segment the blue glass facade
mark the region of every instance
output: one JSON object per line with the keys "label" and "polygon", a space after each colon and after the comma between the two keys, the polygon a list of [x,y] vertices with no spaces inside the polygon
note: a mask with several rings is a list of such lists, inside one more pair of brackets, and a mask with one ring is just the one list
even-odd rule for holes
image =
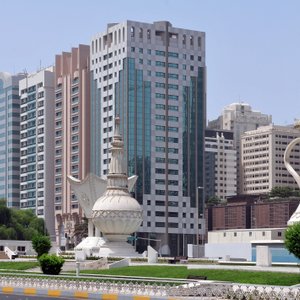
{"label": "blue glass facade", "polygon": [[[198,186],[203,187],[203,158],[204,148],[205,112],[205,68],[201,67],[198,70],[198,77],[191,77],[190,85],[183,88],[183,168],[183,196],[189,196],[191,200],[191,206],[196,207],[196,190]],[[201,214],[203,212],[202,199],[203,196],[201,192],[199,195],[199,208]]]}
{"label": "blue glass facade", "polygon": [[14,207],[19,208],[20,196],[19,192],[20,188],[20,171],[19,167],[20,159],[20,109],[19,90],[18,83],[22,76],[11,76],[6,73],[0,73],[0,183],[0,197],[6,200],[8,207]]}
{"label": "blue glass facade", "polygon": [[121,122],[121,129],[125,145],[125,152],[127,156],[128,168],[128,176],[134,175],[138,175],[138,179],[135,188],[135,197],[141,204],[143,199],[143,194],[150,194],[150,187],[151,173],[150,174],[151,137],[151,83],[143,80],[143,71],[136,69],[134,59],[129,58],[123,60],[123,70],[119,72],[119,81],[116,85],[116,114],[120,116]]}

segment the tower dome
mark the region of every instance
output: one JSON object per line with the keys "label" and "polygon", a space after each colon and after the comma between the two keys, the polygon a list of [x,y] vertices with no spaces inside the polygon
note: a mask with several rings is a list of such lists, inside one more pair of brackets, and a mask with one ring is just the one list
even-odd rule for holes
{"label": "tower dome", "polygon": [[120,132],[120,121],[118,117],[115,120],[115,131],[113,139],[111,143],[111,161],[109,167],[109,172],[107,176],[107,187],[106,191],[95,203],[92,210],[92,214],[93,222],[98,229],[102,232],[105,238],[109,241],[125,241],[130,234],[137,231],[142,221],[142,210],[137,200],[132,197],[131,196],[128,190],[128,180],[124,164],[124,152],[123,148],[124,144]]}

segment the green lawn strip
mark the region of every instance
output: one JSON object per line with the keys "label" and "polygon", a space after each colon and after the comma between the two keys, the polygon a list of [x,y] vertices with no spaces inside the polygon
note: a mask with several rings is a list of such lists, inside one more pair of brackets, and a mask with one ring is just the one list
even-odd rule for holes
{"label": "green lawn strip", "polygon": [[37,262],[0,262],[0,269],[7,270],[26,270],[34,268],[39,266],[39,263]]}
{"label": "green lawn strip", "polygon": [[170,278],[187,278],[188,275],[201,276],[207,276],[207,280],[228,281],[228,282],[252,284],[275,285],[291,286],[300,283],[300,274],[291,273],[275,272],[253,271],[213,269],[188,269],[184,266],[175,266],[177,267],[169,266],[130,266],[132,267],[109,269],[111,270],[82,270],[80,274],[99,274],[112,275],[135,276],[147,277]]}

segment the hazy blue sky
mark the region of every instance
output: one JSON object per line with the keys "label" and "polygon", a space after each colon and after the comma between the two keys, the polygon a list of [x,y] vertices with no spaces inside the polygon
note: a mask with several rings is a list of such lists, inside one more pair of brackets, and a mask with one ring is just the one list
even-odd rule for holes
{"label": "hazy blue sky", "polygon": [[127,19],[148,22],[167,20],[175,27],[206,31],[207,85],[207,115],[209,120],[217,117],[225,106],[233,102],[245,102],[250,104],[252,108],[272,115],[274,123],[284,125],[293,123],[295,118],[300,119],[300,0],[205,0],[113,0],[109,1],[95,0],[0,0],[0,26],[1,30],[0,47],[0,71],[15,73],[25,70],[32,72],[37,70],[40,64],[44,67],[54,63],[54,55],[69,50],[80,43],[89,44],[92,36],[98,32],[105,31],[107,23],[126,21]]}

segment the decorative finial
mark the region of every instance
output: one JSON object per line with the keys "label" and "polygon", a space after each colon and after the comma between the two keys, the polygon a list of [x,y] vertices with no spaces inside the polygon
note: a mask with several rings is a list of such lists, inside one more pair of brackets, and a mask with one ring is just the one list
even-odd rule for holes
{"label": "decorative finial", "polygon": [[114,135],[116,136],[120,136],[120,117],[117,115],[115,118],[115,130]]}

